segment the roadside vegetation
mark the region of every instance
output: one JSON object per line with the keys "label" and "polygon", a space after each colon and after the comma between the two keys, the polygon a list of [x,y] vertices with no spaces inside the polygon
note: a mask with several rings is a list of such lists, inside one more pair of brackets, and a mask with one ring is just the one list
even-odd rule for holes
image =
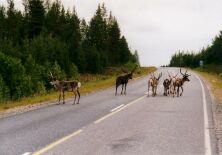
{"label": "roadside vegetation", "polygon": [[[87,87],[94,87],[94,90],[97,89],[100,78],[104,78],[108,83],[108,79],[105,72],[110,68],[123,66],[127,64],[131,64],[139,66],[139,59],[137,51],[131,51],[124,35],[122,35],[117,19],[113,16],[111,12],[107,10],[104,4],[99,4],[97,9],[90,20],[80,19],[75,9],[71,10],[66,10],[62,4],[62,1],[58,0],[50,2],[49,0],[25,0],[21,2],[24,7],[24,11],[18,10],[14,7],[14,0],[7,0],[9,6],[0,6],[0,93],[0,104],[16,103],[16,101],[20,101],[26,98],[25,102],[36,97],[40,101],[44,101],[53,98],[54,90],[50,83],[50,71],[60,80],[65,80],[76,79],[82,82],[84,88],[84,78],[89,76]],[[96,88],[92,85],[95,80],[97,84]],[[88,92],[88,90],[82,90],[84,91]]]}
{"label": "roadside vegetation", "polygon": [[[112,68],[107,69],[105,73],[103,74],[84,74],[79,76],[79,80],[81,81],[82,85],[80,89],[81,95],[84,95],[93,92],[105,89],[110,87],[115,86],[115,81],[117,76],[121,74],[123,74],[120,68],[116,67],[112,67]],[[23,106],[33,105],[36,104],[40,104],[43,102],[52,101],[56,103],[58,98],[58,92],[54,91],[48,92],[50,93],[34,96],[21,98],[18,100],[0,104],[0,111],[2,111],[13,108]],[[154,67],[141,67],[136,69],[135,73],[133,74],[133,78],[138,78],[148,74],[155,71],[157,69]],[[66,97],[72,97],[74,93],[66,93]],[[112,93],[115,94],[115,92]]]}
{"label": "roadside vegetation", "polygon": [[206,70],[202,68],[198,68],[194,70],[201,75],[207,82],[210,87],[210,89],[215,96],[217,101],[216,102],[220,103],[222,106],[222,74],[219,74],[215,73],[215,71],[212,72],[212,70],[209,71],[209,69]]}

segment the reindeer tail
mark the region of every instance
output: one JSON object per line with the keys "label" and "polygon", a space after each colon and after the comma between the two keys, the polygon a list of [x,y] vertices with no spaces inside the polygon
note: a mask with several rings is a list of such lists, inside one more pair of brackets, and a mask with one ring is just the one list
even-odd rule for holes
{"label": "reindeer tail", "polygon": [[79,81],[78,83],[78,88],[82,87],[81,86],[81,83]]}

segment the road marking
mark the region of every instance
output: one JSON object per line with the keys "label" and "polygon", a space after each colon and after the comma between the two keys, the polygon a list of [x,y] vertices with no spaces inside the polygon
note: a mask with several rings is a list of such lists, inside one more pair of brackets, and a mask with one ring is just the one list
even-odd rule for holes
{"label": "road marking", "polygon": [[50,144],[44,148],[38,151],[31,155],[39,155],[47,151],[60,144],[73,137],[81,133],[82,131],[83,130],[79,130],[77,131],[76,131],[73,133],[67,136],[63,137],[63,138],[56,141]]}
{"label": "road marking", "polygon": [[209,128],[210,130],[209,124],[207,108],[206,97],[205,91],[201,80],[197,75],[195,75],[199,81],[201,85],[202,92],[203,102],[204,120],[204,131],[205,147],[205,155],[210,155],[212,154],[211,147],[210,132]]}
{"label": "road marking", "polygon": [[143,99],[146,95],[143,96],[133,101],[122,107],[117,110],[110,113],[95,121],[94,123],[97,124],[108,118],[117,113],[129,106]]}
{"label": "road marking", "polygon": [[23,155],[29,155],[33,152],[24,152],[26,153],[22,154]]}
{"label": "road marking", "polygon": [[110,112],[112,112],[124,106],[124,104],[121,105],[111,110]]}

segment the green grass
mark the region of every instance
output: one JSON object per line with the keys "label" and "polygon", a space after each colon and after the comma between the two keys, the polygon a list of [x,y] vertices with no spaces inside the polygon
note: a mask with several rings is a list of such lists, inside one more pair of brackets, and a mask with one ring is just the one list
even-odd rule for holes
{"label": "green grass", "polygon": [[[115,80],[118,74],[119,76],[120,72],[118,73],[110,71],[108,71],[110,72],[104,75],[92,75],[86,74],[88,75],[81,75],[79,79],[81,81],[82,85],[80,89],[81,95],[84,95],[93,92],[105,89],[115,85]],[[17,101],[13,101],[6,103],[1,103],[0,106],[0,111],[3,111],[8,109],[12,109],[12,108],[24,106],[38,104],[43,104],[43,102],[46,102],[51,101],[56,102],[58,97],[58,92],[55,91],[44,95],[38,96],[29,97],[23,98]],[[136,70],[134,76],[133,74],[133,78],[136,78],[141,77],[150,73],[151,72],[153,72],[157,69],[154,67],[140,67],[142,68]],[[74,94],[70,92],[66,92],[66,97],[74,96],[72,95]]]}

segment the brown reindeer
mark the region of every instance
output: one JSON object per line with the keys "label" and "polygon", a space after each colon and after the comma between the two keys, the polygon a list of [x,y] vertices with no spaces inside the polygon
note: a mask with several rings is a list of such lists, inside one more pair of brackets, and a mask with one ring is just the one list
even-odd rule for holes
{"label": "brown reindeer", "polygon": [[171,76],[168,71],[168,74],[170,82],[170,86],[169,87],[170,93],[173,93],[174,89],[173,83],[174,84],[175,83],[177,75],[178,75],[178,72],[175,76]]}
{"label": "brown reindeer", "polygon": [[[173,93],[173,98],[177,87],[177,96],[178,98],[180,94],[181,97],[183,93],[183,85],[185,81],[189,81],[187,82],[191,81],[187,78],[191,75],[188,75],[187,73],[187,69],[186,72],[183,74],[181,71],[181,67],[180,69],[180,73],[181,73],[183,77],[181,78],[176,78],[175,82],[173,84],[174,88]],[[179,95],[179,88],[181,88],[182,91]]]}
{"label": "brown reindeer", "polygon": [[129,74],[128,71],[127,71],[122,68],[120,69],[125,73],[127,74],[120,76],[117,77],[116,82],[116,93],[115,93],[117,96],[117,92],[118,86],[122,85],[122,87],[121,96],[123,93],[123,89],[125,86],[125,90],[124,94],[126,94],[126,87],[129,79],[132,79],[133,74],[135,70],[137,67],[137,65]]}
{"label": "brown reindeer", "polygon": [[52,81],[50,82],[59,92],[59,97],[58,104],[60,104],[61,94],[63,98],[63,104],[65,104],[65,91],[69,92],[73,92],[75,95],[74,101],[73,104],[75,104],[77,93],[78,95],[78,99],[77,104],[79,104],[80,96],[79,88],[81,87],[81,83],[80,82],[75,80],[69,81],[65,81],[61,80],[63,81],[57,80],[57,78],[55,76],[54,77],[50,71],[52,79]]}
{"label": "brown reindeer", "polygon": [[161,72],[158,77],[157,79],[154,74],[152,74],[150,79],[148,81],[148,95],[147,95],[149,98],[149,90],[151,86],[152,88],[152,96],[156,96],[157,86],[159,82],[160,77],[161,79],[162,73],[163,72]]}

